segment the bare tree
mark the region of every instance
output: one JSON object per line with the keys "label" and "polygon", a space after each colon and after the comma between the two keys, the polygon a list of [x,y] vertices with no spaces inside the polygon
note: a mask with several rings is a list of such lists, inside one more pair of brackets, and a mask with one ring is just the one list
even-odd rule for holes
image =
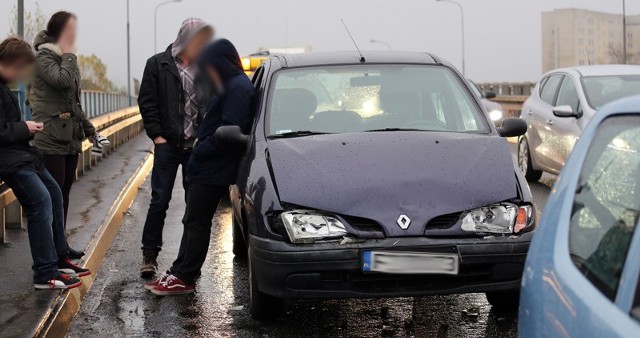
{"label": "bare tree", "polygon": [[[25,11],[24,16],[24,40],[32,44],[34,40],[38,33],[46,28],[47,20],[39,5],[37,0],[35,6],[35,11]],[[11,26],[9,34],[12,35],[17,35],[17,7],[18,6],[14,5],[11,15]]]}
{"label": "bare tree", "polygon": [[[625,59],[624,57],[624,53],[623,49],[621,45],[615,46],[611,43],[609,43],[609,59],[610,59],[608,63],[617,64],[623,64]],[[628,51],[627,54],[627,64],[640,64],[640,55],[636,54],[633,54]]]}

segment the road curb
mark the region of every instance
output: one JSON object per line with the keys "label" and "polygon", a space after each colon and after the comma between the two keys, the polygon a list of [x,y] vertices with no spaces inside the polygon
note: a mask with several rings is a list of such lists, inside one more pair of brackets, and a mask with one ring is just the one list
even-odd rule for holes
{"label": "road curb", "polygon": [[94,235],[85,251],[86,255],[80,265],[91,270],[93,275],[82,278],[83,285],[68,292],[64,291],[60,293],[39,323],[34,335],[36,337],[65,337],[71,322],[78,310],[84,297],[92,285],[100,266],[116,235],[123,221],[126,212],[129,208],[137,195],[139,187],[144,183],[153,165],[153,154],[149,153],[120,191],[103,222]]}

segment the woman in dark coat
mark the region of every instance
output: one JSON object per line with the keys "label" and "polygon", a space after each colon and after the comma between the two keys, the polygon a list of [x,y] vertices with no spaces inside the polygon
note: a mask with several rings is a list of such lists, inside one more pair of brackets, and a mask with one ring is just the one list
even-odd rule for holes
{"label": "woman in dark coat", "polygon": [[43,123],[31,121],[22,121],[18,100],[8,87],[8,83],[18,80],[33,61],[34,55],[29,44],[17,38],[9,38],[0,43],[0,178],[13,192],[26,213],[30,248],[33,260],[34,284],[35,289],[68,289],[80,286],[82,282],[77,277],[89,275],[89,270],[80,268],[70,261],[64,231],[63,199],[59,186],[43,165],[41,153],[28,143],[33,137],[43,132]]}
{"label": "woman in dark coat", "polygon": [[[64,199],[65,229],[67,218],[70,192],[72,185],[75,180],[78,157],[82,150],[82,142],[95,134],[95,129],[83,110],[80,101],[80,72],[74,50],[76,33],[76,17],[68,12],[58,12],[51,17],[46,30],[39,33],[34,42],[34,46],[37,51],[34,78],[31,87],[29,99],[35,121],[44,123],[44,131],[36,135],[34,139],[34,145],[43,153],[45,166],[60,186]],[[85,254],[81,251],[70,249],[72,258],[79,258]]]}

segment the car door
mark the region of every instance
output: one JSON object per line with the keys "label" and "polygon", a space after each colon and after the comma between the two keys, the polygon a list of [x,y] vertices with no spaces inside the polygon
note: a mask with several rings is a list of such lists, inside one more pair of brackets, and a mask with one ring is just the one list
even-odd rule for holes
{"label": "car door", "polygon": [[582,115],[582,108],[575,81],[570,75],[564,75],[560,85],[555,103],[556,107],[565,105],[570,106],[577,116],[567,117],[558,117],[552,113],[545,122],[546,127],[548,147],[551,151],[549,153],[549,165],[552,173],[559,173],[573,148],[581,132],[581,127],[577,124]]}
{"label": "car door", "polygon": [[[612,116],[601,123],[584,160],[574,192],[573,204],[568,223],[568,243],[560,243],[565,249],[568,244],[568,254],[572,267],[555,266],[560,299],[565,302],[557,313],[562,329],[571,337],[624,337],[637,336],[640,331],[640,324],[631,314],[639,274],[640,232],[636,231],[640,214],[640,116]],[[566,255],[566,249],[555,251],[553,256]]]}
{"label": "car door", "polygon": [[529,143],[530,153],[536,169],[550,170],[553,166],[553,159],[555,150],[550,127],[549,122],[554,115],[552,110],[555,105],[558,89],[563,78],[563,74],[551,74],[542,80],[537,99],[530,100],[525,110],[529,124],[529,129],[527,133],[527,140]]}

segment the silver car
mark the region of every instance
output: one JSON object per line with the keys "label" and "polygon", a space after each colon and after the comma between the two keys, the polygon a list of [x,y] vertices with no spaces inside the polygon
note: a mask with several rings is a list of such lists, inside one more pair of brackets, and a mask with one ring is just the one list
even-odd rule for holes
{"label": "silver car", "polygon": [[545,171],[557,175],[562,168],[575,143],[588,123],[603,105],[618,99],[640,93],[640,66],[630,65],[592,65],[554,70],[543,76],[522,108],[521,117],[528,123],[528,132],[518,140],[518,165],[529,181],[537,181]]}

